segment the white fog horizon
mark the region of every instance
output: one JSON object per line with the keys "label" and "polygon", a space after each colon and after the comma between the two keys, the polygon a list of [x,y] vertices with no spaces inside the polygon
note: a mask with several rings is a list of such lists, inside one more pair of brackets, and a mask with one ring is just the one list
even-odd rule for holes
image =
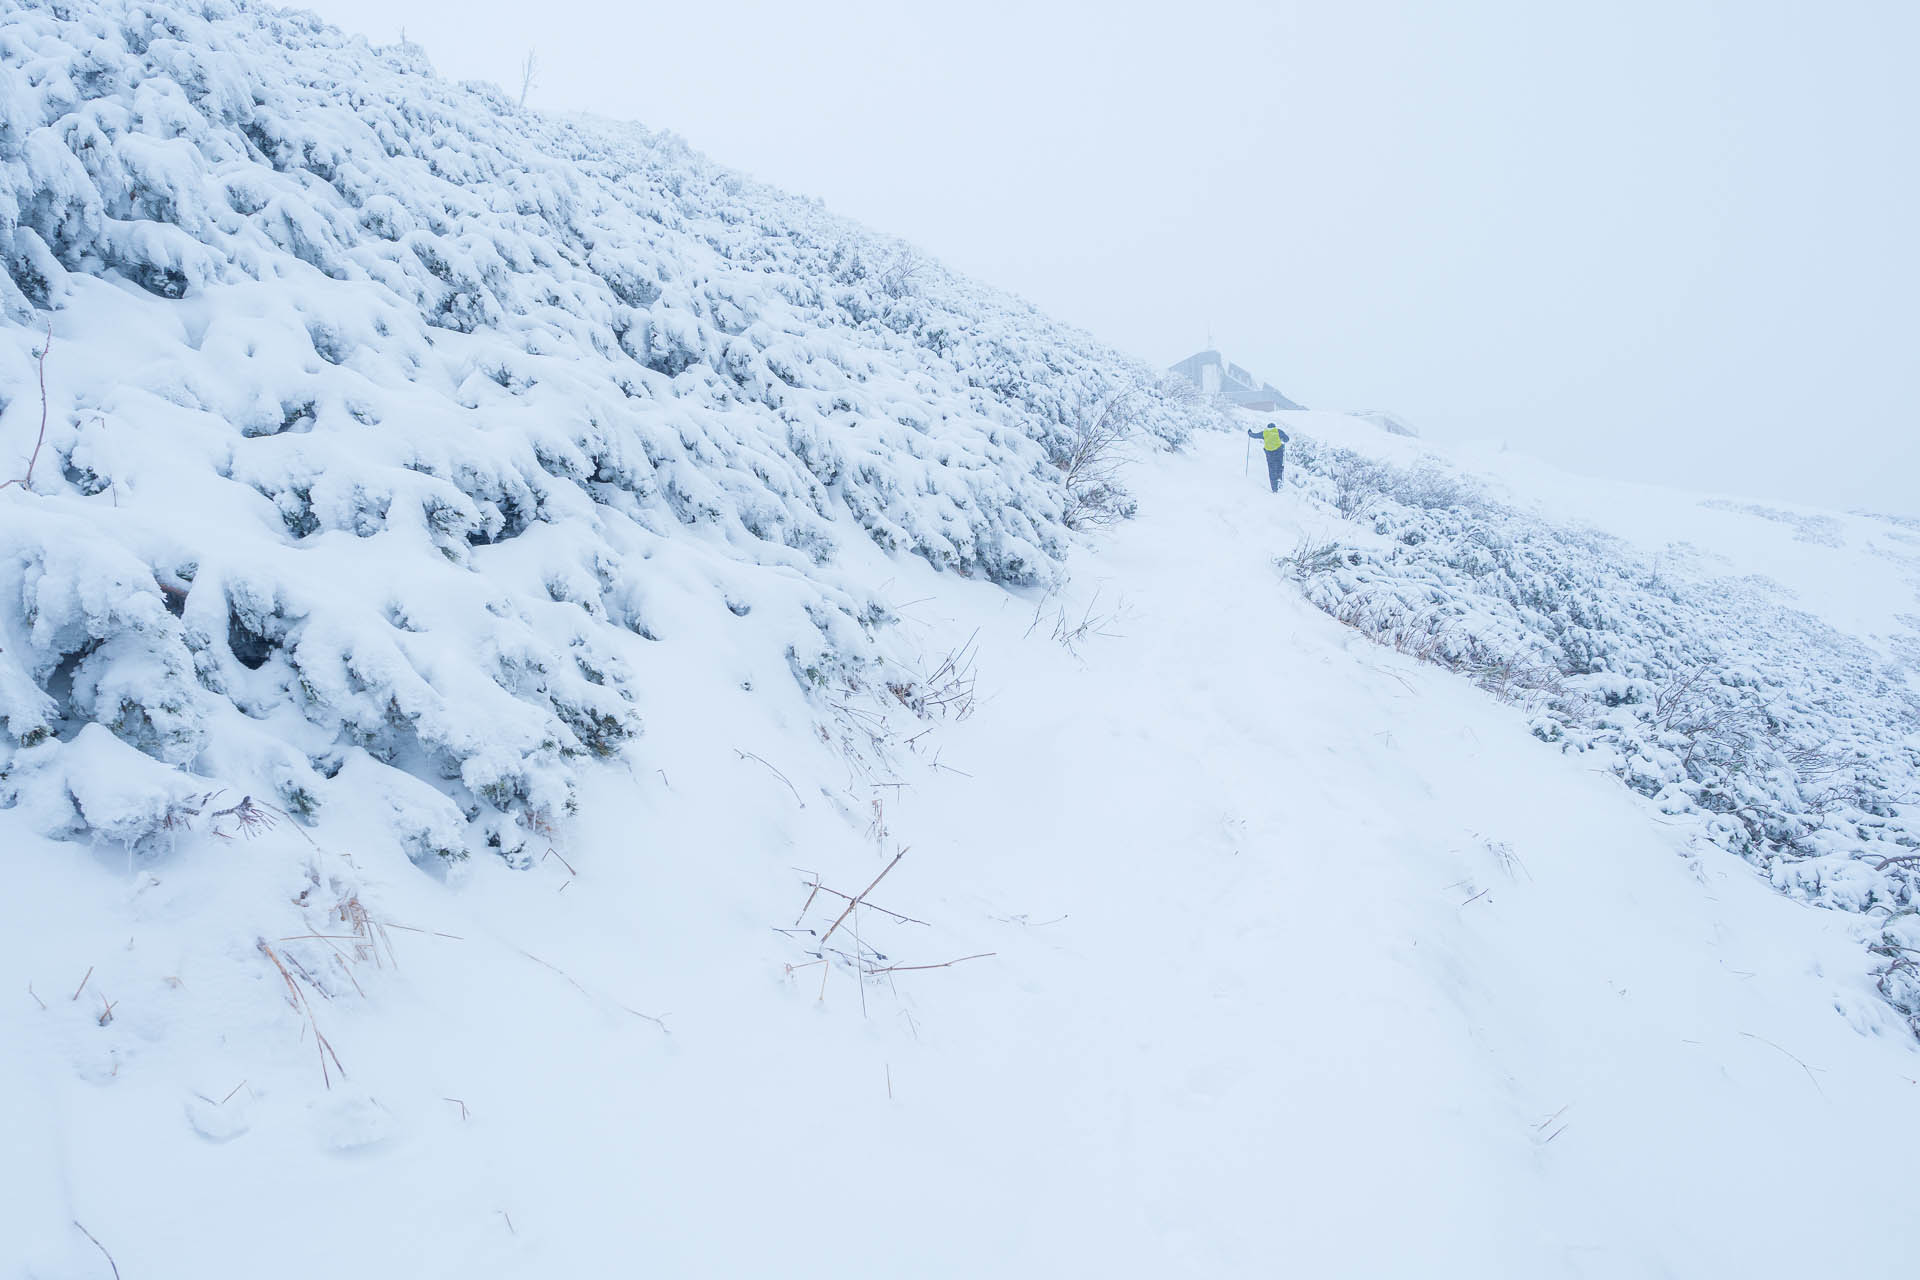
{"label": "white fog horizon", "polygon": [[1495,442],[1580,473],[1825,507],[1920,513],[1920,398],[1906,369],[1920,343],[1920,270],[1905,221],[1920,183],[1900,158],[1920,150],[1920,96],[1899,62],[1920,32],[1914,8],[1849,0],[1811,15],[1784,5],[1634,2],[1576,16],[1485,0],[1437,11],[1411,1],[1333,6],[1205,0],[1172,10],[1137,3],[899,6],[859,1],[649,11],[557,0],[537,12],[493,0],[453,7],[425,0],[319,0],[319,14],[380,44],[407,36],[449,78],[491,80],[516,96],[525,53],[538,56],[529,107],[595,113],[673,132],[718,163],[809,197],[1163,367],[1211,344],[1309,407],[1390,410],[1437,440]]}

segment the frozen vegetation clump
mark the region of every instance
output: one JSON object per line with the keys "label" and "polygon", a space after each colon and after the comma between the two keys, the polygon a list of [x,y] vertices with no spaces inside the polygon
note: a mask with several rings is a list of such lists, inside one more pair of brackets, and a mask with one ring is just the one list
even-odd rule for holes
{"label": "frozen vegetation clump", "polygon": [[1840,522],[1832,516],[1802,514],[1762,504],[1738,502],[1726,499],[1710,499],[1702,502],[1703,507],[1746,515],[1786,525],[1793,529],[1796,540],[1825,546],[1838,547],[1845,545]]}
{"label": "frozen vegetation clump", "polygon": [[[1354,522],[1352,537],[1315,540],[1281,561],[1316,606],[1375,640],[1455,671],[1528,712],[1536,738],[1590,758],[1669,814],[1690,816],[1704,837],[1752,862],[1783,892],[1814,904],[1869,916],[1879,989],[1920,1028],[1920,701],[1908,671],[1783,600],[1783,592],[1765,580],[1698,577],[1660,569],[1620,540],[1501,505],[1431,459],[1406,468],[1302,439],[1293,448],[1307,495]],[[1826,539],[1831,531],[1813,519],[1791,517],[1803,535]]]}
{"label": "frozen vegetation clump", "polygon": [[[690,655],[662,653],[690,599],[744,614],[796,673],[874,661],[889,612],[840,565],[849,537],[1008,585],[1048,580],[1067,549],[1075,495],[1060,466],[1082,426],[1124,394],[1128,440],[1174,448],[1211,412],[1157,374],[884,238],[708,163],[667,133],[526,113],[492,88],[438,80],[413,46],[372,47],[305,14],[243,3],[10,3],[0,17],[0,478],[20,480],[0,497],[0,796],[51,832],[139,844],[164,834],[181,806],[219,786],[310,816],[346,787],[392,815],[392,835],[428,865],[488,848],[515,862],[572,807],[581,762],[614,754],[644,726],[648,686]],[[25,473],[44,416],[46,445],[28,485]]]}

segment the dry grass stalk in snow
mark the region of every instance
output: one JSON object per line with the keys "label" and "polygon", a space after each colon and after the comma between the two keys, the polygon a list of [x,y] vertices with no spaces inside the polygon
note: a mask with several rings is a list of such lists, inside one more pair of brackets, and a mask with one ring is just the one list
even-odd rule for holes
{"label": "dry grass stalk in snow", "polygon": [[319,1027],[315,1013],[303,990],[280,956],[263,937],[255,944],[274,966],[287,986],[290,1004],[305,1017],[314,1034],[326,1087],[331,1090],[331,1076],[327,1064],[330,1057],[335,1068],[344,1077],[346,1073],[331,1045]]}

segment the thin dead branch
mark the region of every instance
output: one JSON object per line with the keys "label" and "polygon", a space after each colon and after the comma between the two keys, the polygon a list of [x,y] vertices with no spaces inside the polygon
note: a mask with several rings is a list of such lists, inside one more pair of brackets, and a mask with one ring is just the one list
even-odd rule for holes
{"label": "thin dead branch", "polygon": [[[855,900],[853,896],[820,883],[817,872],[808,872],[810,880],[806,882],[810,890],[809,896],[795,922],[797,928],[819,892],[824,892],[848,902]],[[862,905],[900,922],[932,927],[929,922],[902,914],[863,900]]]}
{"label": "thin dead branch", "polygon": [[1800,1058],[1776,1043],[1753,1033],[1741,1032],[1742,1036],[1753,1039],[1776,1049],[1799,1065],[1818,1093],[1824,1098],[1825,1094],[1814,1074],[1815,1069],[1811,1067]]}
{"label": "thin dead branch", "polygon": [[799,926],[821,889],[817,872],[812,872],[811,891],[795,921],[795,929]]}
{"label": "thin dead branch", "polygon": [[105,1247],[87,1228],[75,1219],[72,1224],[95,1245],[107,1260],[115,1280],[119,1280],[120,1275],[117,1265],[109,1251]]}
{"label": "thin dead branch", "polygon": [[935,964],[905,965],[895,965],[868,970],[868,976],[875,976],[900,972],[936,969],[950,967],[970,960],[995,956],[997,951],[966,956]]}
{"label": "thin dead branch", "polygon": [[450,940],[464,940],[463,936],[405,925],[390,921],[382,922],[382,927],[389,929],[397,929]]}
{"label": "thin dead branch", "polygon": [[829,939],[847,917],[893,868],[904,856],[907,849],[903,847],[887,865],[861,893],[848,900],[848,905],[821,939],[823,945]]}
{"label": "thin dead branch", "polygon": [[591,991],[558,967],[522,949],[515,947],[518,953],[555,973],[590,1000],[598,1001],[602,1000],[631,1015],[653,1023],[660,1028],[663,1033],[670,1034],[663,1017],[645,1014]]}
{"label": "thin dead branch", "polygon": [[800,808],[804,809],[806,805],[796,787],[781,771],[759,756],[753,753],[740,750],[736,748],[735,752],[738,757],[744,760],[750,759],[760,763],[788,786]]}

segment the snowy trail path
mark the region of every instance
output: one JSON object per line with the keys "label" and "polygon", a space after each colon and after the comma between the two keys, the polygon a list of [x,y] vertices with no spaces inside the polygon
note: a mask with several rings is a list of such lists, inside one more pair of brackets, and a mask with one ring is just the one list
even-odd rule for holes
{"label": "snowy trail path", "polygon": [[[973,782],[946,791],[929,824],[955,834],[954,864],[984,859],[1002,897],[1072,914],[1047,932],[1063,963],[1023,1016],[1022,1041],[1061,1040],[1109,1070],[1058,1082],[1085,1115],[1089,1143],[1117,1130],[1127,1141],[1099,1162],[1142,1216],[1112,1236],[1122,1254],[1183,1274],[1253,1274],[1282,1266],[1313,1274],[1611,1275],[1796,1274],[1834,1263],[1832,1222],[1899,1222],[1906,1198],[1893,1149],[1858,1135],[1920,1137],[1920,1062],[1902,1037],[1863,1038],[1835,1009],[1884,1028],[1837,919],[1782,902],[1731,859],[1707,849],[1695,863],[1620,786],[1530,739],[1521,717],[1461,682],[1376,647],[1301,603],[1271,564],[1298,541],[1302,508],[1240,474],[1239,441],[1211,439],[1140,482],[1144,511],[1096,560],[1105,600],[1127,593],[1123,638],[1088,641],[1084,670],[1040,663],[1009,674],[994,703],[954,737]],[[1884,1229],[1853,1238],[1857,1274],[1894,1274],[1898,1244]],[[1792,1186],[1795,1224],[1760,1220],[1770,1196]],[[1012,625],[982,643],[985,664],[1012,645]],[[1508,844],[1518,862],[1508,870],[1488,842]]]}
{"label": "snowy trail path", "polygon": [[[679,683],[654,692],[633,772],[601,778],[565,856],[519,873],[482,861],[452,890],[401,861],[360,866],[383,917],[458,937],[401,936],[398,963],[318,1011],[349,1075],[323,1090],[305,1031],[254,948],[262,912],[301,888],[296,861],[267,843],[188,850],[128,884],[123,860],[25,841],[16,853],[17,900],[44,905],[47,919],[0,937],[4,972],[36,978],[52,1009],[0,1010],[1,1086],[15,1102],[5,1141],[16,1167],[46,1172],[0,1208],[0,1240],[26,1240],[21,1277],[95,1274],[101,1258],[70,1223],[84,1221],[129,1275],[419,1276],[1025,1276],[1892,1277],[1909,1271],[1912,1153],[1920,1148],[1920,1056],[1861,976],[1855,920],[1790,904],[1716,850],[1693,851],[1617,783],[1529,738],[1523,718],[1460,680],[1376,647],[1307,606],[1271,564],[1317,515],[1241,473],[1243,441],[1226,436],[1136,469],[1143,513],[1082,558],[1059,609],[1128,612],[1074,655],[1032,625],[1034,602],[867,551],[934,655],[978,632],[980,703],[971,719],[936,730],[944,768],[885,792],[886,841],[861,838],[863,807],[783,670],[725,609],[678,618]],[[805,950],[785,933],[806,894],[797,865],[850,888],[872,879],[898,843],[912,850],[874,899],[931,927],[861,915],[862,940],[906,964],[997,954],[858,990],[845,971],[783,973]],[[63,991],[94,965],[122,1011],[108,1030]],[[669,1036],[621,1007],[668,1016]]]}

